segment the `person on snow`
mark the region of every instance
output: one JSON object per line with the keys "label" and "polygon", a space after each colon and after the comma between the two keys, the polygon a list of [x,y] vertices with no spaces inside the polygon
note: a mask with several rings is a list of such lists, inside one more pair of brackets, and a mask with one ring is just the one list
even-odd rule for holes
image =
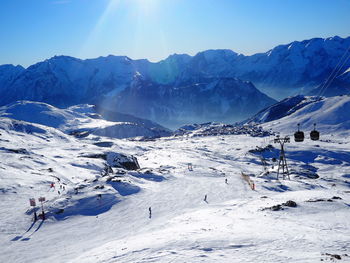
{"label": "person on snow", "polygon": [[150,206],[149,208],[149,218],[153,217],[152,216],[152,210]]}

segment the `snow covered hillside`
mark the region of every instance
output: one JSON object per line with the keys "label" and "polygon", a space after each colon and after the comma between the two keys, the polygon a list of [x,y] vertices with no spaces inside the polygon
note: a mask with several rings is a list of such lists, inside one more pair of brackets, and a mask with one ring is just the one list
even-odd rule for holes
{"label": "snow covered hillside", "polygon": [[265,129],[271,129],[286,134],[292,134],[297,128],[297,124],[300,123],[301,129],[311,131],[315,122],[317,124],[317,128],[320,132],[325,134],[350,135],[350,96],[345,95],[326,98],[324,97],[312,97],[302,96],[290,97],[260,112],[248,120],[247,123],[261,123]]}
{"label": "snow covered hillside", "polygon": [[6,106],[0,107],[0,119],[4,117],[27,122],[39,124],[58,129],[66,133],[78,136],[99,135],[115,138],[127,138],[140,136],[151,137],[167,136],[171,134],[171,131],[155,123],[142,119],[137,118],[130,115],[125,115],[117,113],[111,113],[109,117],[114,116],[113,121],[106,121],[99,113],[95,106],[91,105],[78,105],[70,107],[66,109],[60,109],[45,103],[28,101],[19,101]]}
{"label": "snow covered hillside", "polygon": [[[175,54],[162,61],[155,63],[144,60],[133,60],[125,56],[110,56],[84,60],[66,56],[56,56],[33,65],[25,69],[20,66],[4,65],[0,67],[0,105],[5,105],[20,100],[29,100],[45,102],[58,107],[65,107],[86,103],[102,106],[107,109],[146,118],[172,127],[187,123],[213,121],[212,116],[217,121],[233,122],[243,119],[276,102],[271,97],[279,99],[296,94],[306,94],[319,95],[320,87],[336,69],[335,79],[321,96],[349,94],[349,82],[346,71],[350,66],[350,61],[341,62],[341,68],[336,67],[350,46],[350,38],[331,37],[323,39],[317,38],[280,45],[264,53],[247,56],[228,50],[207,50],[192,56]],[[185,122],[179,122],[185,117]]]}
{"label": "snow covered hillside", "polygon": [[[39,104],[46,113],[38,122],[51,116],[66,121],[57,124],[58,128],[1,117],[0,133],[0,262],[32,263],[51,262],[181,262],[288,262],[350,261],[350,223],[349,219],[350,195],[350,147],[348,137],[334,137],[330,134],[321,134],[321,141],[315,142],[308,140],[301,144],[292,142],[286,145],[287,160],[291,173],[290,180],[276,180],[277,167],[273,160],[279,157],[279,146],[273,143],[273,136],[268,133],[258,133],[252,137],[248,132],[229,135],[218,135],[217,128],[231,128],[215,125],[198,127],[198,136],[186,134],[144,142],[118,139],[92,136],[77,138],[61,131],[62,127],[71,127],[70,115],[86,114],[86,109],[80,107],[61,111]],[[334,105],[334,110],[347,107],[346,96],[342,99],[322,100],[315,103],[319,108]],[[33,222],[34,211],[42,213],[38,197],[46,197],[44,205],[46,220]],[[36,198],[37,208],[29,207],[29,198]],[[313,104],[309,104],[285,118],[298,114]],[[1,114],[14,114],[15,110],[10,107]],[[38,107],[28,102],[24,102],[25,107]]]}

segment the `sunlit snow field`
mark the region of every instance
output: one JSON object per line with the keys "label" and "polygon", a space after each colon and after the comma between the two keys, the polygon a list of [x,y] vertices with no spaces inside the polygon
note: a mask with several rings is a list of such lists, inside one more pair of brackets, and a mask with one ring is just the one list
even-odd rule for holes
{"label": "sunlit snow field", "polygon": [[[104,148],[93,145],[95,141],[89,138],[79,140],[53,129],[45,129],[44,133],[29,134],[12,130],[1,130],[0,167],[0,244],[0,262],[243,262],[315,262],[334,259],[325,253],[341,255],[343,262],[349,261],[350,239],[350,150],[348,138],[335,138],[324,133],[321,141],[315,142],[306,139],[304,143],[298,144],[293,141],[286,145],[287,159],[291,172],[291,180],[276,180],[276,164],[273,170],[271,158],[278,158],[279,146],[273,143],[273,136],[260,138],[243,135],[197,137],[172,137],[146,142],[110,139],[114,144],[111,148]],[[113,168],[115,173],[119,170],[119,181],[109,182],[101,175],[104,165],[104,159],[86,158],[82,155],[110,151],[135,155],[142,169],[138,171],[129,171]],[[44,222],[40,220],[33,224],[33,217],[29,205],[29,198],[45,196],[47,200],[44,204],[48,217]],[[269,165],[270,174],[264,174],[259,152],[251,153],[247,151],[272,144],[275,148],[263,153]],[[297,207],[282,206],[283,210],[273,211],[268,207],[284,203],[289,200],[297,202]],[[248,174],[255,183],[255,191],[242,179],[241,172]],[[318,175],[319,179],[309,179],[307,174]],[[58,214],[56,209],[64,207],[64,212]],[[26,149],[17,153],[8,149]],[[55,182],[56,189],[50,188],[50,182]],[[66,187],[58,193],[60,183]],[[190,162],[194,171],[187,169]],[[153,216],[149,217],[149,206]],[[207,203],[203,200],[207,194]]]}

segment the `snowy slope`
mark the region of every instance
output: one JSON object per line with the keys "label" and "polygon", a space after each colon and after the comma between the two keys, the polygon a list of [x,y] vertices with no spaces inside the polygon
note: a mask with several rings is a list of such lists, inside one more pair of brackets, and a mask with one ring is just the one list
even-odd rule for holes
{"label": "snowy slope", "polygon": [[264,109],[248,119],[243,123],[262,123],[271,121],[282,118],[291,114],[303,107],[311,103],[324,99],[323,97],[310,97],[312,96],[307,97],[302,95],[296,95],[298,96],[289,97],[283,100]]}
{"label": "snowy slope", "polygon": [[[109,151],[136,155],[142,169],[133,172],[119,167],[103,177],[106,159],[87,158],[102,153],[101,148],[93,145],[94,140],[86,139],[78,140],[61,133],[61,138],[53,133],[54,128],[49,128],[45,134],[21,132],[0,124],[1,141],[0,160],[1,195],[0,226],[0,262],[7,262],[223,262],[317,262],[321,260],[330,260],[339,255],[344,262],[348,261],[349,239],[349,187],[350,161],[349,142],[340,138],[335,141],[306,142],[302,144],[292,143],[287,146],[287,157],[292,174],[290,180],[276,180],[276,167],[272,168],[271,157],[276,157],[277,149],[269,147],[263,152],[272,175],[264,175],[259,153],[250,150],[270,144],[272,137],[252,137],[244,135],[166,138],[151,142],[140,142],[121,140],[113,140],[115,146]],[[32,224],[32,212],[27,198],[45,196],[47,200],[44,204],[49,219]],[[253,192],[240,175],[242,171],[251,176],[257,189]],[[274,211],[268,208],[288,201],[295,200],[297,207],[280,206],[284,210]],[[318,179],[311,179],[307,175],[319,175]],[[51,182],[55,182],[56,190],[50,189]],[[188,170],[188,163],[192,163],[193,171]],[[152,207],[152,218],[148,212],[148,207]],[[61,185],[66,187],[58,195]],[[11,151],[19,148],[26,149],[21,151]],[[46,126],[34,125],[42,129]],[[207,202],[202,201],[207,194]]]}
{"label": "snowy slope", "polygon": [[78,105],[65,109],[60,109],[45,103],[28,101],[19,101],[0,108],[0,117],[4,118],[4,117],[43,125],[48,127],[57,128],[66,133],[72,134],[73,133],[78,135],[84,132],[88,134],[101,135],[114,138],[126,138],[140,136],[153,137],[166,136],[172,134],[169,130],[159,125],[146,120],[142,120],[131,116],[122,116],[124,121],[108,121],[102,118],[97,112],[95,106],[91,105]]}
{"label": "snowy slope", "polygon": [[39,124],[56,128],[68,125],[68,122],[70,122],[77,118],[84,118],[83,114],[78,114],[71,111],[62,110],[45,103],[26,101],[19,101],[6,106],[0,108],[0,116]]}
{"label": "snowy slope", "polygon": [[[346,95],[326,98],[312,97],[292,97],[266,109],[254,117],[249,120],[252,122],[264,123],[261,125],[266,129],[271,129],[277,132],[292,134],[297,128],[297,124],[300,123],[301,129],[309,131],[313,130],[314,123],[317,123],[317,129],[323,134],[327,136],[336,135],[344,135],[349,136],[350,126],[349,116],[350,110],[350,96]],[[301,98],[300,102],[287,109],[285,106],[286,102],[296,100]]]}

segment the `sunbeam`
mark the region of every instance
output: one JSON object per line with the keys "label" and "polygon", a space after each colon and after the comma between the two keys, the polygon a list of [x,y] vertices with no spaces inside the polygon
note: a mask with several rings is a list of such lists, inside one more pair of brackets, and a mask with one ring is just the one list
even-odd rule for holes
{"label": "sunbeam", "polygon": [[108,18],[113,15],[113,14],[118,7],[121,3],[121,0],[110,0],[104,11],[98,20],[96,24],[90,33],[82,47],[80,51],[80,56],[83,56],[88,53],[89,50],[92,49],[99,38],[99,35]]}

